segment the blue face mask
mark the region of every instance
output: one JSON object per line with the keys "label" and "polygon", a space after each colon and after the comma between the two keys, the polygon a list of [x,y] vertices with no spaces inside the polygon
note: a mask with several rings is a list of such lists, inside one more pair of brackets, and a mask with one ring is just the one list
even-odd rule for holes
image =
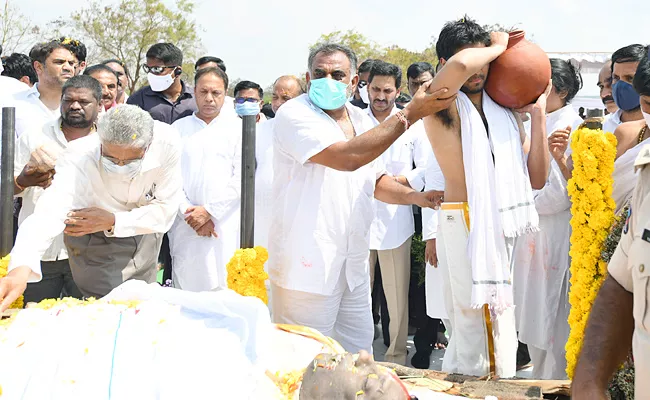
{"label": "blue face mask", "polygon": [[235,103],[235,110],[238,116],[254,116],[260,113],[260,108],[259,103],[246,101],[243,104]]}
{"label": "blue face mask", "polygon": [[625,111],[630,111],[640,106],[640,97],[632,85],[626,82],[619,80],[612,87],[612,93],[614,100],[615,104],[621,109]]}
{"label": "blue face mask", "polygon": [[309,97],[316,106],[324,110],[336,110],[344,106],[347,101],[349,96],[348,89],[348,84],[328,78],[319,78],[321,79],[310,80]]}

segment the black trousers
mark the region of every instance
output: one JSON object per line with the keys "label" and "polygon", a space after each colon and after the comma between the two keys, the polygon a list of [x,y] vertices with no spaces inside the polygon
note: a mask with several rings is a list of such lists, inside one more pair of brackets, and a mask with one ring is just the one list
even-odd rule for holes
{"label": "black trousers", "polygon": [[168,235],[165,233],[159,255],[159,262],[163,264],[163,279],[162,283],[165,284],[167,281],[172,279],[172,258],[170,252],[169,242]]}

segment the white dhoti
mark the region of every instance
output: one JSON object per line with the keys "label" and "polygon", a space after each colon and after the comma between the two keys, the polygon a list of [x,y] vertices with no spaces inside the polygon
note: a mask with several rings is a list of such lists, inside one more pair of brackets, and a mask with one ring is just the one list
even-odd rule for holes
{"label": "white dhoti", "polygon": [[353,353],[364,350],[372,354],[372,345],[374,333],[374,327],[371,310],[371,302],[369,278],[362,284],[351,290],[346,281],[345,268],[341,273],[335,291],[330,295],[323,295],[286,289],[271,283],[271,288],[273,300],[272,308],[273,322],[276,323],[306,326],[317,330],[326,336],[337,340],[348,352]]}
{"label": "white dhoti", "polygon": [[[514,307],[510,307],[501,312],[490,310],[487,306],[477,309],[472,307],[472,270],[468,255],[469,217],[464,203],[444,203],[440,212],[440,227],[437,238],[438,244],[438,254],[443,281],[444,302],[450,323],[447,327],[451,336],[443,361],[442,371],[453,373],[459,373],[477,376],[483,376],[493,372],[498,376],[504,378],[516,376],[516,355],[518,343],[515,327]],[[508,255],[512,252],[512,241],[507,240]]]}

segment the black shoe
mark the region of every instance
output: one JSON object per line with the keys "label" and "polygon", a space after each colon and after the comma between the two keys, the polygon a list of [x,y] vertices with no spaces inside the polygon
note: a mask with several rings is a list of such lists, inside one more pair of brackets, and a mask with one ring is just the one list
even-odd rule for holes
{"label": "black shoe", "polygon": [[430,357],[431,353],[427,353],[420,351],[415,353],[411,360],[411,364],[416,368],[421,369],[429,369],[430,365]]}

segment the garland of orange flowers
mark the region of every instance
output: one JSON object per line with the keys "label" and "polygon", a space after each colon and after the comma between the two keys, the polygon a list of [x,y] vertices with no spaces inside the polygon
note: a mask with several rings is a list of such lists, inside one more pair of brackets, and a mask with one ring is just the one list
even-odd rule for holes
{"label": "garland of orange flowers", "polygon": [[227,265],[227,273],[228,287],[232,290],[244,296],[248,296],[257,297],[268,305],[268,295],[266,290],[265,281],[269,276],[264,270],[264,265],[268,258],[268,252],[264,247],[256,246],[257,247],[246,249],[238,249]]}
{"label": "garland of orange flowers", "polygon": [[[1,278],[7,275],[8,271],[9,259],[9,254],[5,257],[0,259],[0,278]],[[11,309],[22,309],[24,305],[24,298],[22,295],[12,303],[9,307]]]}
{"label": "garland of orange flowers", "polygon": [[590,311],[596,296],[607,274],[607,263],[601,259],[601,252],[614,218],[615,201],[612,199],[613,175],[617,141],[615,135],[601,131],[582,127],[573,133],[572,143],[574,167],[572,177],[568,183],[568,190],[572,203],[572,214],[571,225],[572,229],[570,254],[571,258],[571,286],[569,297],[571,308],[569,317],[570,333],[566,346],[567,374],[572,379],[580,351],[582,347],[584,334]]}

